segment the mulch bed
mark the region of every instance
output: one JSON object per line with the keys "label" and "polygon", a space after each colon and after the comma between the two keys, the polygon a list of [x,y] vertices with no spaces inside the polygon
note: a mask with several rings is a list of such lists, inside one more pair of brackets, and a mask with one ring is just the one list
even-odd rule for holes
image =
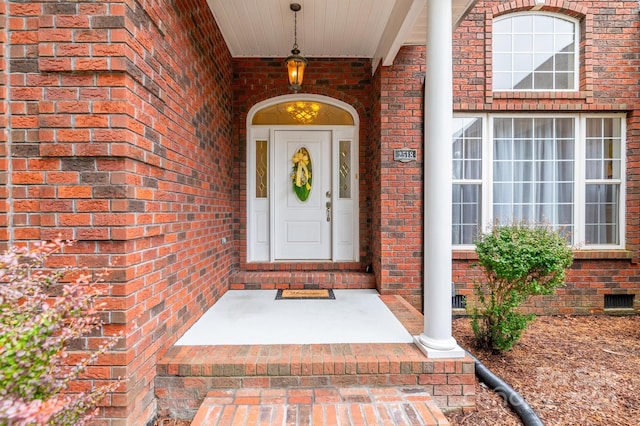
{"label": "mulch bed", "polygon": [[[521,394],[545,424],[557,426],[638,425],[640,417],[640,315],[619,317],[609,316],[580,316],[540,317],[527,328],[520,343],[509,352],[501,355],[475,349],[473,335],[467,318],[453,320],[453,335],[462,346],[469,350],[489,368]],[[452,413],[448,417],[453,426],[516,425],[522,424],[499,397],[482,385],[477,386],[477,411],[469,413]]]}

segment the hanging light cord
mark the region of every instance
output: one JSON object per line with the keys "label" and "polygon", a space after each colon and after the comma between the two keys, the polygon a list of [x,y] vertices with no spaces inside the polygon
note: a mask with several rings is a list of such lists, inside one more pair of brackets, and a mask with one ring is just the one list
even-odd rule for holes
{"label": "hanging light cord", "polygon": [[297,12],[298,11],[294,12],[294,43],[293,47],[292,52],[295,50],[298,50],[297,37]]}

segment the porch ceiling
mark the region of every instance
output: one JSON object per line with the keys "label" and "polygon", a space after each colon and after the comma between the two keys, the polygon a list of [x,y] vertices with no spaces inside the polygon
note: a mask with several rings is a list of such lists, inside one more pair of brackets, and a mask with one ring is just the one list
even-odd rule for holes
{"label": "porch ceiling", "polygon": [[[301,4],[302,8],[298,15],[298,44],[303,57],[351,57],[372,58],[374,70],[380,62],[390,66],[401,46],[407,44],[424,44],[426,39],[426,0],[222,0],[207,0],[233,57],[285,57],[289,55],[293,44],[294,15],[289,6],[293,1]],[[453,24],[454,28],[477,0],[452,0]]]}

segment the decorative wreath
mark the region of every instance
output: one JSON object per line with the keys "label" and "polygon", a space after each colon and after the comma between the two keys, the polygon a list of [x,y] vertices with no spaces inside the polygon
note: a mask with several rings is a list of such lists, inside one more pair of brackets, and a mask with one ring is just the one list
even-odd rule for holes
{"label": "decorative wreath", "polygon": [[312,186],[312,166],[309,153],[305,147],[300,147],[292,157],[292,163],[293,163],[291,176],[293,189],[299,200],[304,202],[308,199]]}

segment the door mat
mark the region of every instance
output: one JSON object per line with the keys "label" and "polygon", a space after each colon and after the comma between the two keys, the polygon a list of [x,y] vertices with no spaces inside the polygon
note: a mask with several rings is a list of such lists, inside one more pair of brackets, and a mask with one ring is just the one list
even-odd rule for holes
{"label": "door mat", "polygon": [[275,300],[296,299],[335,299],[334,293],[332,289],[281,289],[277,291]]}

